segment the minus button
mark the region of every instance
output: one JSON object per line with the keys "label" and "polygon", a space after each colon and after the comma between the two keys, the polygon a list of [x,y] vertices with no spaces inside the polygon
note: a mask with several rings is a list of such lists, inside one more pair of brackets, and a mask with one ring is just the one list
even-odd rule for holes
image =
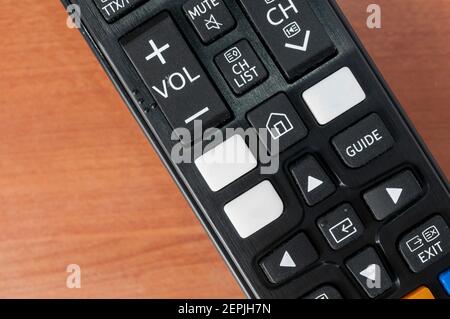
{"label": "minus button", "polygon": [[190,117],[185,120],[185,123],[188,124],[201,116],[206,113],[209,112],[209,108],[207,107],[204,108]]}

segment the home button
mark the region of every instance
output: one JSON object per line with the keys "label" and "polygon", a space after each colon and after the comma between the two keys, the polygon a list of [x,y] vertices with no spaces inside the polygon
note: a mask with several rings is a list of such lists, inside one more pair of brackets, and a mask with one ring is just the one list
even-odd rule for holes
{"label": "home button", "polygon": [[252,125],[258,132],[261,141],[267,148],[271,155],[277,155],[307,136],[308,131],[300,117],[289,100],[284,94],[280,93],[272,97],[248,113],[247,118]]}

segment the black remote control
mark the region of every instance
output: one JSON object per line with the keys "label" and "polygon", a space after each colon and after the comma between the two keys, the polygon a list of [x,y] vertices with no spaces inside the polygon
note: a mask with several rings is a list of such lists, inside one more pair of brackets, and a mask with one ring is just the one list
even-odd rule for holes
{"label": "black remote control", "polygon": [[450,213],[449,184],[333,0],[61,0],[71,13],[77,5],[81,16],[81,31],[147,136],[157,151],[248,296],[252,298],[295,298],[318,299],[365,298],[450,298]]}

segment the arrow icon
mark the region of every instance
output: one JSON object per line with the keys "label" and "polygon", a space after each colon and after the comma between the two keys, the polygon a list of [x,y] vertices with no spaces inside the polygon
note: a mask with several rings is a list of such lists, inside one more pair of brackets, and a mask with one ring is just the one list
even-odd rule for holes
{"label": "arrow icon", "polygon": [[378,268],[379,266],[375,264],[372,264],[370,265],[362,271],[360,273],[362,276],[372,281],[376,281],[377,279]]}
{"label": "arrow icon", "polygon": [[308,47],[309,41],[310,36],[311,32],[310,30],[307,30],[306,33],[303,45],[301,45],[301,46],[288,43],[285,43],[285,47],[288,48],[292,49],[306,52]]}
{"label": "arrow icon", "polygon": [[342,227],[342,231],[346,233],[350,233],[349,232],[351,228],[353,231],[354,226],[353,228],[353,224],[343,224]]}
{"label": "arrow icon", "polygon": [[332,227],[328,229],[337,245],[338,244],[349,238],[358,232],[358,230],[355,226],[350,218],[345,218],[345,219],[336,224]]}
{"label": "arrow icon", "polygon": [[391,198],[395,205],[396,204],[397,204],[401,195],[403,191],[403,189],[401,188],[386,188],[386,190],[388,194]]}
{"label": "arrow icon", "polygon": [[289,251],[285,251],[285,252],[282,259],[280,263],[280,267],[291,268],[295,268],[296,266],[296,265],[292,258],[288,252]]}
{"label": "arrow icon", "polygon": [[310,176],[308,176],[308,182],[307,191],[308,193],[314,190],[323,184],[323,181],[320,180],[314,177]]}

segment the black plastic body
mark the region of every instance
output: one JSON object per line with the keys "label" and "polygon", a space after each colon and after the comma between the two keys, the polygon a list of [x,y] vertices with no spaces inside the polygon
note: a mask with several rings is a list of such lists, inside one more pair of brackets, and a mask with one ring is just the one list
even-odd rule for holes
{"label": "black plastic body", "polygon": [[[238,23],[232,32],[205,47],[182,11],[183,0],[150,0],[115,23],[107,24],[91,0],[62,0],[64,5],[76,4],[81,7],[82,19],[81,31],[131,111],[233,272],[249,298],[298,298],[323,284],[332,284],[347,298],[368,298],[344,266],[347,259],[367,246],[376,247],[395,282],[394,288],[385,293],[381,298],[400,298],[417,287],[425,285],[431,289],[437,298],[449,298],[438,281],[438,275],[450,266],[450,255],[417,274],[413,273],[402,258],[397,247],[400,236],[435,214],[440,214],[450,225],[450,203],[448,182],[342,14],[334,0],[314,0],[309,2],[339,51],[336,56],[293,83],[288,83],[249,22],[237,0],[224,0]],[[209,190],[193,164],[174,165],[170,159],[170,151],[175,142],[170,140],[171,129],[152,97],[119,44],[119,39],[161,11],[169,12],[234,115],[225,127],[249,127],[246,117],[246,113],[278,92],[286,92],[309,130],[308,137],[281,154],[280,159],[284,166],[274,176],[260,176],[257,169],[215,194]],[[323,127],[318,124],[300,97],[303,91],[343,66],[349,66],[361,82],[368,97],[365,102]],[[285,212],[277,222],[245,240],[238,236],[222,210],[225,204],[264,179],[269,179],[281,195],[285,205]],[[345,166],[330,144],[331,138],[374,111],[381,117],[396,142],[393,149],[360,169],[351,169]],[[248,93],[238,97],[233,94],[213,62],[216,55],[243,38],[247,39],[259,55],[270,74],[266,81]],[[320,254],[320,260],[310,267],[302,274],[287,283],[277,286],[270,284],[258,264],[262,257],[298,232],[306,233]],[[381,181],[406,168],[412,170],[424,189],[420,199],[407,209],[381,222],[376,221],[363,200],[362,194]],[[307,154],[315,155],[338,186],[338,191],[325,201],[313,207],[306,205],[289,171],[290,164]],[[351,203],[366,227],[364,234],[354,243],[337,251],[332,250],[316,225],[317,219],[343,203]]]}

